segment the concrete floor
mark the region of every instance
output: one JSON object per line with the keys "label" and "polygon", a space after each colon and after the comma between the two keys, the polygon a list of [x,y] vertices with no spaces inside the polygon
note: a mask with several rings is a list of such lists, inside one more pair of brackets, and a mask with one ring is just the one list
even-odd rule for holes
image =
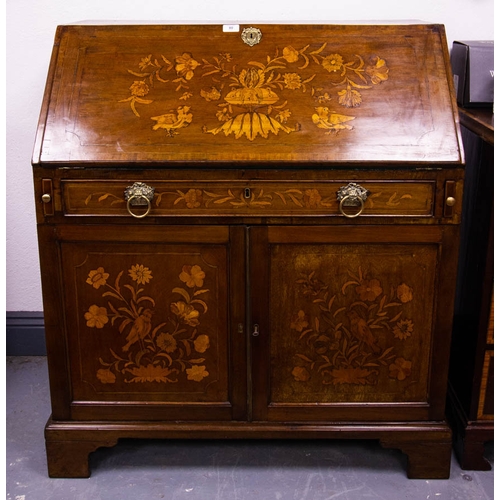
{"label": "concrete floor", "polygon": [[[6,365],[7,398],[6,411],[7,422],[6,431],[7,500],[140,500],[144,499],[187,500],[336,500],[394,499],[479,500],[493,499],[494,472],[462,471],[453,457],[450,480],[407,480],[405,471],[406,457],[397,450],[383,449],[374,441],[157,441],[136,440],[122,441],[113,448],[101,449],[90,455],[91,479],[51,479],[47,478],[43,429],[50,412],[46,357],[8,357]],[[487,457],[493,464],[493,444],[487,446]]]}

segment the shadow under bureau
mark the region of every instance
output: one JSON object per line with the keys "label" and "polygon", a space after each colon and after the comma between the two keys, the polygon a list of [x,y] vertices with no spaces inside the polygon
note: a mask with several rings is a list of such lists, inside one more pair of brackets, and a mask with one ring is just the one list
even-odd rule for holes
{"label": "shadow under bureau", "polygon": [[33,166],[52,407],[45,438],[50,477],[88,477],[88,454],[100,446],[112,446],[121,438],[262,438],[377,439],[383,446],[401,449],[408,457],[409,478],[447,478],[450,471],[451,433],[444,416],[462,195],[463,161],[443,26],[435,25],[258,25],[251,26],[73,25],[57,29],[33,158]]}

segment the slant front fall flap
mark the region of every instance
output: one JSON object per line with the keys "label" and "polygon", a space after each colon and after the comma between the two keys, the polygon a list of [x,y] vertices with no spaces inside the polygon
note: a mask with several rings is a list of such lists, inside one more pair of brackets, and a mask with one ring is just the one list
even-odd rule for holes
{"label": "slant front fall flap", "polygon": [[[375,29],[364,26],[297,26],[259,25],[261,40],[250,47],[237,32],[224,32],[221,25],[206,26],[63,26],[58,31],[54,64],[63,69],[56,73],[51,91],[51,103],[41,128],[41,150],[35,152],[35,162],[122,162],[130,161],[165,162],[207,160],[226,162],[236,160],[247,162],[363,162],[370,161],[411,162],[434,161],[460,162],[445,59],[427,56],[430,52],[437,54],[445,40],[441,27],[433,25],[410,25]],[[432,82],[432,94],[423,90],[422,82]]]}

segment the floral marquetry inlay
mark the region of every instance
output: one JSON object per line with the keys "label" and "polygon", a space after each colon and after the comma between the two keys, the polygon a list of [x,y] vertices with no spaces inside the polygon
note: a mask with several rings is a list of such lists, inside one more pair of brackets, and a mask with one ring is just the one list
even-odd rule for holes
{"label": "floral marquetry inlay", "polygon": [[[155,189],[151,204],[155,210],[195,213],[219,211],[255,212],[274,211],[278,212],[331,213],[336,211],[339,205],[338,192],[343,183],[278,183],[255,185],[236,182],[234,186],[229,183],[189,182],[159,183],[155,183]],[[414,183],[410,185],[389,183],[365,183],[370,189],[364,206],[371,214],[380,214],[393,213],[423,215],[429,214],[432,208],[429,200],[432,195],[433,186],[428,183]],[[84,211],[109,208],[115,210],[123,209],[126,204],[121,186],[111,186],[103,182],[97,190],[94,184],[84,190],[68,189],[69,207]]]}
{"label": "floral marquetry inlay", "polygon": [[87,284],[100,292],[100,299],[89,306],[83,317],[87,327],[98,332],[103,330],[119,339],[119,348],[109,350],[108,355],[99,359],[101,368],[97,370],[96,377],[101,384],[115,384],[119,378],[128,383],[160,382],[165,383],[177,383],[180,377],[197,384],[210,375],[206,365],[205,354],[211,347],[210,336],[204,333],[203,318],[209,307],[205,298],[211,290],[204,287],[205,273],[199,265],[184,265],[178,275],[179,284],[171,289],[171,300],[166,308],[145,292],[148,286],[155,278],[155,271],[139,263],[113,277],[102,267],[91,270],[86,280]]}
{"label": "floral marquetry inlay", "polygon": [[[140,117],[147,112],[147,106],[158,101],[166,103],[164,113],[149,117],[155,122],[151,127],[153,131],[163,130],[169,138],[178,135],[183,128],[196,126],[201,133],[229,136],[254,141],[257,137],[268,138],[272,135],[287,134],[303,130],[307,122],[327,134],[352,130],[356,116],[355,109],[363,106],[364,92],[378,86],[389,79],[389,69],[385,60],[378,55],[347,55],[333,44],[324,43],[315,46],[311,44],[298,48],[291,45],[276,48],[273,53],[254,60],[241,60],[228,51],[208,56],[186,52],[174,54],[145,55],[127,71],[134,78],[128,89],[129,96],[119,100],[120,103],[127,103],[135,116]],[[200,108],[211,110],[212,118],[205,123],[199,116]],[[301,107],[305,103],[310,111],[297,110],[297,92],[303,93]]]}
{"label": "floral marquetry inlay", "polygon": [[[315,372],[325,385],[351,384],[375,385],[380,377],[387,377],[396,381],[404,381],[412,372],[412,360],[406,358],[402,348],[405,341],[411,337],[418,328],[404,307],[414,300],[412,286],[406,283],[392,284],[388,290],[384,289],[380,280],[369,275],[360,267],[356,273],[347,269],[348,279],[335,291],[313,271],[297,279],[295,284],[307,305],[296,311],[290,319],[290,329],[296,341],[296,353],[289,374],[296,382],[307,383]],[[383,347],[379,339],[382,335],[393,340]]]}

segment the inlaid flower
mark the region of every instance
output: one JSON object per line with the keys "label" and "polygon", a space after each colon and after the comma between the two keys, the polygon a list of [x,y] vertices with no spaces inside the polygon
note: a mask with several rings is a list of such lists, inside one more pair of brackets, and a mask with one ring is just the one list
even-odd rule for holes
{"label": "inlaid flower", "polygon": [[210,344],[210,340],[208,336],[203,334],[197,337],[194,341],[195,352],[196,351],[200,353],[203,353],[209,348]]}
{"label": "inlaid flower", "polygon": [[185,198],[187,207],[190,208],[198,208],[201,204],[202,199],[203,201],[203,193],[201,189],[190,189],[186,194]]}
{"label": "inlaid flower", "polygon": [[307,316],[303,310],[300,310],[292,319],[290,326],[293,329],[299,332],[303,332],[301,331],[308,326]]}
{"label": "inlaid flower", "polygon": [[225,122],[231,120],[231,116],[229,112],[227,107],[224,107],[223,109],[216,112],[216,116],[219,121]]}
{"label": "inlaid flower", "polygon": [[186,203],[187,207],[191,209],[200,207],[201,203],[203,199],[203,192],[199,189],[190,189],[184,194],[183,194],[182,198]]}
{"label": "inlaid flower", "polygon": [[276,118],[281,123],[286,123],[291,116],[291,113],[289,109],[285,109],[287,110],[282,110],[277,113]]}
{"label": "inlaid flower", "polygon": [[403,303],[405,303],[410,302],[413,298],[413,290],[407,285],[403,283],[397,287],[397,291],[396,291],[398,299]]}
{"label": "inlaid flower", "polygon": [[200,313],[193,306],[182,301],[171,303],[171,308],[172,312],[176,315],[183,321],[190,326],[198,326],[199,322],[198,318]]}
{"label": "inlaid flower", "polygon": [[312,345],[316,353],[321,355],[325,353],[330,350],[339,350],[339,342],[332,342],[332,340],[329,336],[325,335],[321,335],[312,341]]}
{"label": "inlaid flower", "polygon": [[311,208],[315,208],[319,207],[322,199],[321,195],[317,189],[309,189],[305,191],[304,200],[306,207]]}
{"label": "inlaid flower", "polygon": [[145,70],[148,66],[153,65],[151,61],[152,55],[151,53],[150,55],[144,58],[142,58],[140,64],[139,62],[139,66],[141,70]]}
{"label": "inlaid flower", "polygon": [[134,81],[134,82],[130,87],[131,95],[139,97],[143,97],[149,93],[149,88],[147,84],[143,81]]}
{"label": "inlaid flower", "polygon": [[325,92],[325,93],[316,97],[317,101],[322,104],[326,103],[329,101],[331,101],[332,97],[331,98],[330,94]]}
{"label": "inlaid flower", "polygon": [[305,382],[309,380],[310,376],[310,374],[307,369],[303,367],[295,366],[292,371],[292,375],[294,376],[295,380],[301,382]]}
{"label": "inlaid flower", "polygon": [[201,380],[209,375],[209,372],[206,370],[206,366],[202,365],[196,365],[186,370],[187,378],[189,380],[200,382]]}
{"label": "inlaid flower", "polygon": [[189,53],[185,53],[181,56],[177,56],[175,60],[177,64],[176,63],[175,69],[178,74],[182,76],[187,80],[193,79],[194,74],[194,70],[198,67],[200,63],[193,59],[192,55]]}
{"label": "inlaid flower", "polygon": [[348,88],[338,92],[339,98],[339,103],[344,106],[349,108],[353,107],[357,107],[361,104],[362,100],[361,94],[357,90],[351,89],[353,88],[349,85],[346,87]]}
{"label": "inlaid flower", "polygon": [[223,60],[227,62],[230,62],[232,59],[232,57],[230,53],[219,53],[219,55],[222,61]]}
{"label": "inlaid flower", "polygon": [[220,92],[217,88],[213,87],[209,90],[203,90],[203,88],[200,92],[201,97],[203,97],[207,102],[219,100],[221,96]]}
{"label": "inlaid flower", "polygon": [[140,115],[135,107],[136,103],[145,104],[151,104],[154,100],[144,99],[142,98],[149,93],[149,88],[147,84],[143,81],[134,81],[132,85],[129,87],[131,94],[130,98],[119,100],[118,102],[122,103],[126,102],[130,103],[130,106],[134,114],[138,117],[140,117]]}
{"label": "inlaid flower", "polygon": [[260,69],[258,70],[254,68],[244,69],[240,72],[239,76],[239,80],[243,87],[251,89],[252,88],[256,88],[260,87],[264,84],[265,80],[265,75],[264,71]]}
{"label": "inlaid flower", "polygon": [[159,348],[167,353],[173,353],[177,348],[177,342],[175,338],[169,333],[161,333],[156,340],[156,343]]}
{"label": "inlaid flower", "polygon": [[104,307],[100,307],[94,304],[89,308],[88,312],[86,312],[84,316],[87,321],[86,324],[89,327],[94,328],[103,328],[108,322],[107,309]]}
{"label": "inlaid flower", "polygon": [[180,280],[184,282],[187,286],[191,288],[196,287],[203,287],[203,281],[205,278],[205,272],[197,265],[192,266],[190,265],[185,265],[182,267],[182,271],[179,276]]}
{"label": "inlaid flower", "polygon": [[394,337],[403,340],[411,336],[413,332],[414,325],[411,320],[400,320],[393,329]]}
{"label": "inlaid flower", "polygon": [[360,285],[356,287],[356,291],[360,297],[361,301],[374,301],[383,291],[380,285],[379,280],[375,279],[370,280],[362,280]]}
{"label": "inlaid flower", "polygon": [[299,52],[294,48],[292,46],[288,46],[283,49],[283,56],[286,61],[290,63],[292,63],[298,61],[299,56]]}
{"label": "inlaid flower", "polygon": [[138,366],[131,369],[125,370],[135,376],[127,382],[133,382],[137,383],[142,382],[175,382],[167,377],[172,373],[177,373],[179,370],[173,370],[157,365],[150,364],[146,366]]}
{"label": "inlaid flower", "polygon": [[285,88],[295,90],[293,89],[298,89],[302,87],[301,79],[300,75],[299,75],[295,73],[285,73],[283,76],[285,83]]}
{"label": "inlaid flower", "polygon": [[389,376],[398,380],[401,381],[405,379],[410,375],[412,363],[401,357],[396,359],[394,363],[389,366]]}
{"label": "inlaid flower", "polygon": [[327,290],[328,286],[324,283],[316,278],[312,279],[309,276],[307,280],[300,280],[296,281],[302,285],[302,292],[305,297],[315,297],[326,290]]}
{"label": "inlaid flower", "polygon": [[341,55],[337,54],[333,54],[324,58],[322,62],[322,66],[329,72],[335,72],[342,68],[343,64],[343,59]]}
{"label": "inlaid flower", "polygon": [[116,376],[108,369],[99,369],[96,375],[100,382],[104,384],[108,384],[115,383],[116,381]]}
{"label": "inlaid flower", "polygon": [[101,286],[105,285],[109,277],[109,273],[105,273],[103,267],[99,267],[99,268],[95,270],[91,270],[87,279],[86,282],[91,285],[96,289],[97,289]]}
{"label": "inlaid flower", "polygon": [[386,65],[386,61],[377,56],[370,57],[369,65],[367,65],[365,71],[370,77],[373,84],[378,84],[388,79],[389,70]]}
{"label": "inlaid flower", "polygon": [[142,265],[136,264],[138,265],[133,265],[129,271],[129,275],[132,279],[134,281],[138,282],[138,284],[147,284],[152,278],[152,273],[149,268],[145,267],[141,264]]}

